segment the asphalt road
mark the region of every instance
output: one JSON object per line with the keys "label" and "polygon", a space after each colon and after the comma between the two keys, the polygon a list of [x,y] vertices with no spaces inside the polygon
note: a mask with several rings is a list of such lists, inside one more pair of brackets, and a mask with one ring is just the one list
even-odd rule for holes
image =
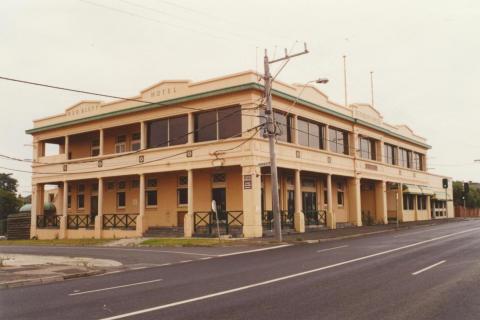
{"label": "asphalt road", "polygon": [[291,246],[270,250],[234,255],[220,256],[171,265],[67,281],[40,286],[22,287],[0,291],[0,319],[450,319],[480,319],[480,219],[455,223],[385,233],[354,239],[316,244]]}

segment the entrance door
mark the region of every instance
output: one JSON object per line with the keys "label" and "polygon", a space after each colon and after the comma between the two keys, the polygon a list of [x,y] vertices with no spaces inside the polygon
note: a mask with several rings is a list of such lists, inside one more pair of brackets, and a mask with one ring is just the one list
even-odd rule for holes
{"label": "entrance door", "polygon": [[224,188],[215,188],[213,189],[212,190],[212,200],[215,200],[218,214],[219,220],[226,220],[226,189]]}
{"label": "entrance door", "polygon": [[303,208],[304,213],[307,212],[317,211],[317,197],[316,192],[302,192]]}
{"label": "entrance door", "polygon": [[94,224],[95,222],[95,218],[98,214],[98,196],[95,195],[90,197],[90,224]]}
{"label": "entrance door", "polygon": [[295,211],[295,194],[294,190],[288,190],[287,195],[287,208],[289,216],[293,215]]}

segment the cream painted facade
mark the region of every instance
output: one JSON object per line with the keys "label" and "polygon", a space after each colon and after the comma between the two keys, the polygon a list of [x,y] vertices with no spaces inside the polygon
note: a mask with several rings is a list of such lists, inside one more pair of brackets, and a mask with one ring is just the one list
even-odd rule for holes
{"label": "cream painted facade", "polygon": [[[249,71],[199,82],[182,81],[163,81],[126,100],[104,103],[100,101],[83,101],[69,108],[62,114],[34,121],[34,127],[26,132],[33,135],[34,151],[31,235],[40,238],[101,238],[141,236],[148,228],[183,228],[186,237],[209,231],[208,225],[216,218],[210,214],[212,197],[219,200],[224,232],[236,232],[246,237],[259,237],[271,228],[271,208],[268,143],[261,131],[263,86],[256,73]],[[291,85],[276,81],[273,86],[273,107],[287,122],[276,144],[277,160],[280,176],[280,195],[284,226],[303,232],[308,228],[325,226],[329,228],[351,224],[358,226],[367,223],[386,223],[390,220],[410,221],[453,216],[452,194],[451,178],[447,190],[442,188],[442,177],[427,172],[427,153],[430,145],[405,125],[396,126],[385,123],[377,110],[366,104],[338,105],[313,86]],[[58,186],[57,215],[49,217],[44,216],[42,200],[46,184]],[[210,126],[200,126],[202,111],[213,111],[216,137],[204,139]],[[167,123],[167,146],[155,146],[151,140],[160,139],[153,135]],[[182,128],[173,121],[184,116],[184,135],[170,137]],[[238,112],[222,118],[222,109],[239,105]],[[46,144],[58,145],[58,154],[49,155]],[[392,145],[392,158],[389,162],[385,145]],[[227,139],[221,137],[228,132],[237,132]],[[291,107],[301,92],[301,98]]]}

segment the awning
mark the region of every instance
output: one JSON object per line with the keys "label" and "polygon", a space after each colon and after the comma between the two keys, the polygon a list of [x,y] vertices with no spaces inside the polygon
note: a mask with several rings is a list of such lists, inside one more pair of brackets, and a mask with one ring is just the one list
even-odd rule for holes
{"label": "awning", "polygon": [[444,192],[439,191],[435,191],[435,193],[433,197],[435,200],[446,201],[447,201],[447,194]]}
{"label": "awning", "polygon": [[430,195],[430,196],[435,194],[434,190],[432,188],[425,186],[420,186],[421,191],[422,189],[422,194],[425,195]]}
{"label": "awning", "polygon": [[416,194],[422,194],[422,190],[419,186],[410,184],[403,184],[403,193]]}

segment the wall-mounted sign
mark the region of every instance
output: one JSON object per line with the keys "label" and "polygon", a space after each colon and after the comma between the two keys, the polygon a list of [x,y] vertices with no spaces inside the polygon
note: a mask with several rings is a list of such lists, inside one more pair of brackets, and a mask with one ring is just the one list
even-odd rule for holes
{"label": "wall-mounted sign", "polygon": [[243,178],[243,189],[252,189],[252,175],[244,175]]}

